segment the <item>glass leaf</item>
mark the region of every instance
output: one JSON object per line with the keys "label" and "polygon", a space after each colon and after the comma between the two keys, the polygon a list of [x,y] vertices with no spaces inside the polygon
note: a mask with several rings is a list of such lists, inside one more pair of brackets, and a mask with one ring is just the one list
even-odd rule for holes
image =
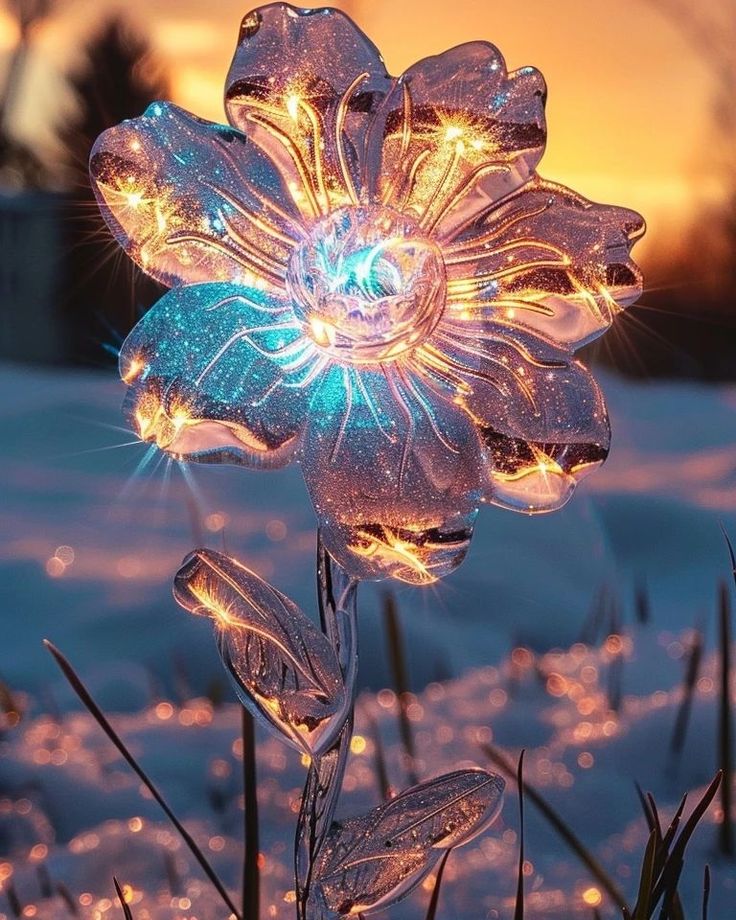
{"label": "glass leaf", "polygon": [[208,549],[198,549],[185,560],[174,581],[174,595],[179,604],[191,612],[212,617],[223,663],[242,702],[272,730],[312,758],[331,746],[347,718],[349,702],[340,668],[334,651],[327,638],[291,600],[232,558]]}
{"label": "glass leaf", "polygon": [[481,770],[460,770],[412,787],[363,816],[349,819],[333,830],[318,858],[314,871],[313,900],[322,912],[315,915],[331,919],[376,911],[395,903],[413,890],[447,850],[464,844],[484,831],[496,817],[501,807],[504,782],[500,777]]}

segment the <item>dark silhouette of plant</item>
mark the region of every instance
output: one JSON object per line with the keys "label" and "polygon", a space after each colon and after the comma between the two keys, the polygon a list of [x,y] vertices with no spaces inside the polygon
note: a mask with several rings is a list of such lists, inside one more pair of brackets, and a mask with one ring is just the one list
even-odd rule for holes
{"label": "dark silhouette of plant", "polygon": [[52,0],[8,0],[7,6],[16,19],[18,27],[18,40],[11,53],[4,83],[0,89],[0,187],[15,189],[37,189],[46,186],[49,181],[49,173],[42,161],[28,145],[12,135],[12,116],[19,97],[19,93],[30,50],[33,28],[47,16],[53,5]]}
{"label": "dark silhouette of plant", "polygon": [[125,119],[140,115],[151,102],[169,96],[168,79],[148,40],[119,14],[104,23],[88,42],[81,63],[67,76],[77,110],[58,131],[64,154],[63,168],[66,180],[72,191],[71,212],[67,225],[68,252],[66,261],[69,274],[64,306],[71,332],[71,359],[100,364],[104,357],[103,345],[115,347],[134,322],[139,312],[160,296],[160,288],[127,260],[121,257],[99,212],[88,178],[87,165],[91,147],[100,133]]}

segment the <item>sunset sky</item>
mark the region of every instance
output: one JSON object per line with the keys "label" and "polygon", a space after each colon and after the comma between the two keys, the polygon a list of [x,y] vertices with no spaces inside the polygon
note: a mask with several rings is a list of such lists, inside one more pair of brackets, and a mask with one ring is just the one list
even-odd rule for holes
{"label": "sunset sky", "polygon": [[[713,64],[692,40],[692,31],[662,11],[679,0],[526,0],[502,3],[485,0],[357,0],[336,4],[348,10],[382,50],[390,71],[397,73],[415,60],[469,39],[484,38],[500,46],[511,69],[532,63],[544,71],[548,84],[549,141],[541,172],[595,199],[625,204],[641,211],[648,218],[651,238],[673,241],[685,216],[720,193],[718,176],[713,174],[711,118],[716,87]],[[131,0],[124,6],[141,28],[145,29],[171,68],[175,101],[206,118],[222,119],[222,88],[242,16],[252,6],[239,0]],[[57,91],[59,71],[70,63],[80,43],[103,14],[121,7],[107,0],[59,2],[56,13],[37,36],[35,59],[24,89],[24,104],[19,129],[25,137],[42,135],[50,119],[63,117],[64,97]],[[724,40],[736,14],[735,0],[700,0],[698,9]],[[0,48],[5,56],[14,39],[12,22],[3,14],[0,20]]]}

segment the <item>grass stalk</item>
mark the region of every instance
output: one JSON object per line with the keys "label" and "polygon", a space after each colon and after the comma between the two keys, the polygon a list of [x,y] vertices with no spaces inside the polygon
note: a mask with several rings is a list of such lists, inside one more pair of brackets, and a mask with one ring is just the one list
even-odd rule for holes
{"label": "grass stalk", "polygon": [[662,871],[653,892],[651,904],[653,908],[663,897],[663,917],[668,918],[666,912],[676,900],[679,880],[684,864],[685,851],[691,837],[713,800],[722,781],[722,775],[719,771],[712,781],[686,821],[678,837],[674,840]]}
{"label": "grass stalk", "polygon": [[259,920],[260,905],[259,830],[257,790],[256,743],[254,719],[245,707],[241,705],[243,757],[244,821],[244,843],[242,885],[242,913],[244,920]]}
{"label": "grass stalk", "polygon": [[23,914],[23,906],[18,896],[17,892],[13,883],[9,882],[4,888],[4,892],[10,908],[15,918],[20,918]]}
{"label": "grass stalk", "polygon": [[609,589],[607,584],[603,583],[598,588],[593,597],[590,608],[581,628],[578,640],[582,643],[589,646],[595,645],[603,621],[609,608]]}
{"label": "grass stalk", "polygon": [[126,901],[122,890],[116,877],[113,875],[113,881],[118,899],[122,908],[125,920],[133,920],[133,916],[129,906]]}
{"label": "grass stalk", "polygon": [[77,903],[64,883],[58,882],[56,885],[56,893],[62,900],[66,906],[68,912],[73,916],[79,916],[79,911]]}
{"label": "grass stalk", "polygon": [[404,748],[407,774],[409,783],[414,786],[418,781],[416,766],[416,755],[412,727],[408,716],[409,694],[408,670],[397,606],[393,594],[387,592],[384,596],[383,612],[389,658],[394,685],[399,704],[399,727],[402,744]]}
{"label": "grass stalk", "polygon": [[379,728],[373,715],[369,712],[367,715],[367,719],[374,749],[374,765],[378,786],[378,790],[382,801],[388,801],[392,796],[392,792],[387,769],[385,754]]}
{"label": "grass stalk", "polygon": [[38,881],[40,894],[42,899],[47,899],[51,897],[53,893],[52,881],[47,867],[43,864],[36,865],[36,874]]}
{"label": "grass stalk", "polygon": [[[580,860],[621,912],[630,918],[631,913],[625,898],[613,880],[560,816],[536,789],[524,780],[523,791],[526,796],[538,809],[569,848]],[[492,762],[510,778],[516,779],[516,768],[501,752],[491,745],[483,745],[482,748]]]}
{"label": "grass stalk", "polygon": [[[679,805],[670,822],[663,836],[659,812],[656,802],[652,794],[648,793],[647,797],[653,817],[657,840],[657,846],[655,862],[655,878],[659,878],[666,864],[676,833],[681,821],[688,798],[687,794],[683,795]],[[672,900],[672,917],[668,920],[677,920],[683,916],[678,892],[675,890]],[[650,902],[650,914],[656,909],[656,904]]]}
{"label": "grass stalk", "polygon": [[186,845],[232,914],[239,920],[243,919],[223,884],[195,841],[173,812],[161,794],[114,730],[107,719],[86,688],[65,656],[49,640],[44,640],[44,644],[54,658],[68,682],[81,701],[159,805]]}
{"label": "grass stalk", "polygon": [[708,920],[711,885],[711,877],[710,868],[707,864],[704,868],[703,891],[702,914],[702,920]]}
{"label": "grass stalk", "polygon": [[718,745],[719,763],[723,776],[721,787],[721,803],[723,815],[719,828],[719,851],[729,858],[734,856],[734,836],[732,806],[733,777],[734,773],[733,761],[731,685],[731,608],[729,590],[726,582],[720,584],[719,599],[720,691]]}
{"label": "grass stalk", "polygon": [[632,920],[648,920],[651,895],[656,875],[656,866],[658,846],[661,842],[661,837],[658,841],[657,828],[652,828],[647,844],[640,874],[640,879],[637,899],[632,916]]}
{"label": "grass stalk", "polygon": [[524,789],[523,766],[525,751],[522,750],[518,762],[516,775],[518,799],[520,836],[518,869],[517,878],[517,888],[514,915],[514,920],[524,920],[525,909],[524,882],[525,840],[524,819]]}
{"label": "grass stalk", "polygon": [[182,881],[177,871],[175,858],[169,850],[164,850],[164,869],[169,890],[172,897],[179,897],[183,889]]}
{"label": "grass stalk", "polygon": [[634,598],[635,615],[638,623],[643,626],[647,625],[651,619],[651,603],[646,579],[642,576],[635,585]]}
{"label": "grass stalk", "polygon": [[440,862],[427,913],[426,920],[436,920],[438,906],[442,882],[447,861],[452,850],[448,850],[444,853]]}
{"label": "grass stalk", "polygon": [[695,687],[700,673],[704,646],[702,630],[696,629],[688,657],[683,683],[683,695],[677,714],[670,743],[671,753],[679,759],[684,748],[694,696]]}

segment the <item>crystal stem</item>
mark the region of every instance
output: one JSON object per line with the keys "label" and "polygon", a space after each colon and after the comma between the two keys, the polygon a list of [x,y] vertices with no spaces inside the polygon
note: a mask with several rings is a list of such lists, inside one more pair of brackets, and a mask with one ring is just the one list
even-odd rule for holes
{"label": "crystal stem", "polygon": [[296,903],[298,920],[317,920],[309,916],[310,889],[313,866],[329,830],[342,786],[353,729],[357,670],[358,666],[357,591],[358,582],[350,578],[325,549],[318,534],[317,583],[320,618],[322,628],[335,649],[345,682],[345,712],[341,730],[330,748],[312,761],[309,768],[300,809],[295,842]]}

